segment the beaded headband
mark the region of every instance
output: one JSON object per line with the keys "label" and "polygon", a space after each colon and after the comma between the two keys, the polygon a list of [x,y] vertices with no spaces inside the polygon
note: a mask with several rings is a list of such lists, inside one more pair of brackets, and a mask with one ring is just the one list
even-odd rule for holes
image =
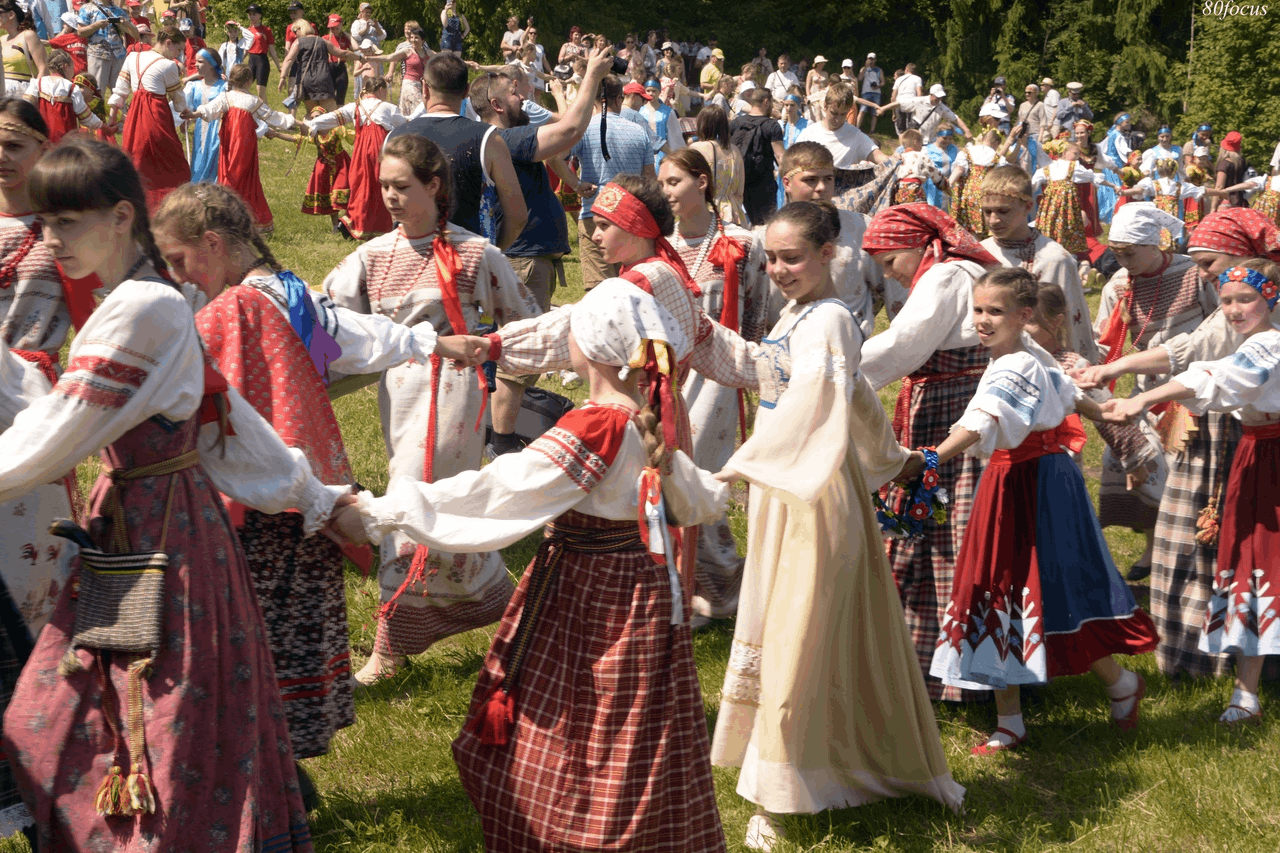
{"label": "beaded headband", "polygon": [[1239,282],[1249,285],[1259,292],[1267,302],[1269,308],[1274,308],[1280,299],[1280,288],[1262,272],[1241,266],[1235,266],[1220,274],[1218,278],[1220,287],[1230,282]]}
{"label": "beaded headband", "polygon": [[28,136],[39,142],[43,143],[48,141],[48,137],[39,131],[20,121],[4,116],[0,116],[0,130],[18,133]]}

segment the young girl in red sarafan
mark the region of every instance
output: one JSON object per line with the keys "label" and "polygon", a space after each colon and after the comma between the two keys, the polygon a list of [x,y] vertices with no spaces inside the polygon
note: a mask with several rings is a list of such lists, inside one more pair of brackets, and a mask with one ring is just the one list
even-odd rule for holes
{"label": "young girl in red sarafan", "polygon": [[692,652],[688,599],[673,558],[679,534],[669,523],[694,524],[715,519],[723,510],[728,490],[676,449],[677,371],[693,345],[677,321],[656,299],[629,281],[608,278],[571,309],[568,345],[574,369],[589,380],[591,399],[522,451],[501,456],[484,468],[428,484],[397,477],[381,499],[364,492],[340,529],[354,539],[377,539],[397,530],[432,549],[480,552],[500,549],[546,526],[547,535],[509,605],[472,697],[470,714],[452,748],[465,788],[479,813],[488,850],[669,850],[675,853],[717,853],[726,849],[711,778],[707,730]]}
{"label": "young girl in red sarafan", "polygon": [[1019,684],[1045,684],[1053,677],[1093,671],[1107,687],[1113,723],[1124,732],[1136,728],[1145,683],[1141,676],[1118,666],[1111,654],[1137,655],[1154,649],[1159,639],[1148,615],[1139,608],[1112,561],[1082,476],[1067,451],[1083,444],[1084,433],[1066,419],[1073,409],[1099,420],[1103,410],[1086,396],[1051,362],[1043,361],[1024,348],[1021,334],[1035,311],[1037,283],[1030,273],[1017,267],[989,271],[974,285],[973,310],[976,332],[993,357],[968,408],[937,451],[940,463],[963,452],[990,457],[974,498],[974,507],[958,557],[954,583],[930,673],[950,686],[995,688],[998,722],[994,735],[972,751],[981,756],[1020,745],[1027,737],[1020,709]]}
{"label": "young girl in red sarafan", "polygon": [[1228,725],[1261,722],[1262,711],[1257,692],[1264,656],[1280,653],[1280,623],[1272,606],[1274,585],[1280,578],[1280,422],[1280,335],[1269,314],[1280,299],[1280,264],[1255,257],[1225,271],[1219,276],[1221,309],[1232,329],[1246,339],[1235,353],[1219,360],[1194,362],[1170,382],[1136,396],[1109,404],[1109,416],[1130,420],[1160,402],[1178,400],[1197,415],[1209,410],[1240,412],[1244,434],[1232,462],[1220,524],[1216,518],[1210,524],[1219,531],[1217,572],[1199,643],[1201,652],[1236,655],[1238,660],[1234,693],[1219,721]]}

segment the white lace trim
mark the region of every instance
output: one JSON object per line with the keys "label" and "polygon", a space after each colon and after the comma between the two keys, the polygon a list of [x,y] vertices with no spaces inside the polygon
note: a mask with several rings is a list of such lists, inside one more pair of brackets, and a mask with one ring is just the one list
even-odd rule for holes
{"label": "white lace trim", "polygon": [[760,677],[761,661],[761,648],[735,640],[732,644],[722,694],[724,700],[739,704],[758,705],[761,691]]}
{"label": "white lace trim", "polygon": [[792,359],[791,368],[792,378],[802,375],[816,374],[842,388],[849,387],[851,376],[848,370],[848,362],[846,357],[827,350],[804,353]]}

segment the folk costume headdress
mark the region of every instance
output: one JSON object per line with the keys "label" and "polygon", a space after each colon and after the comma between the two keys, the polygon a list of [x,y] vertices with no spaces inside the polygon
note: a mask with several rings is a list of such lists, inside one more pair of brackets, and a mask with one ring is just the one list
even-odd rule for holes
{"label": "folk costume headdress", "polygon": [[910,285],[914,287],[927,270],[936,264],[957,260],[970,260],[990,269],[1000,264],[973,236],[946,213],[926,203],[912,203],[893,206],[882,210],[873,218],[864,236],[863,249],[873,256],[889,252],[926,247],[926,252]]}
{"label": "folk costume headdress", "polygon": [[1205,217],[1192,233],[1188,253],[1217,252],[1238,257],[1264,257],[1280,263],[1280,233],[1273,222],[1263,213],[1251,208],[1228,208],[1211,213]]}

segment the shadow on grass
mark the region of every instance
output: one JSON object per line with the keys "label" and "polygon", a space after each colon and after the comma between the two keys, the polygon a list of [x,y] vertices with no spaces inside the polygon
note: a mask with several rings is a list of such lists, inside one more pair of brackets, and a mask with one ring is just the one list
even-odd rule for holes
{"label": "shadow on grass", "polygon": [[311,828],[317,850],[333,851],[354,850],[370,853],[411,849],[452,853],[460,853],[483,850],[483,838],[479,819],[455,776],[450,778],[417,782],[411,787],[395,787],[375,792],[334,790],[325,793],[322,806],[311,815]]}

